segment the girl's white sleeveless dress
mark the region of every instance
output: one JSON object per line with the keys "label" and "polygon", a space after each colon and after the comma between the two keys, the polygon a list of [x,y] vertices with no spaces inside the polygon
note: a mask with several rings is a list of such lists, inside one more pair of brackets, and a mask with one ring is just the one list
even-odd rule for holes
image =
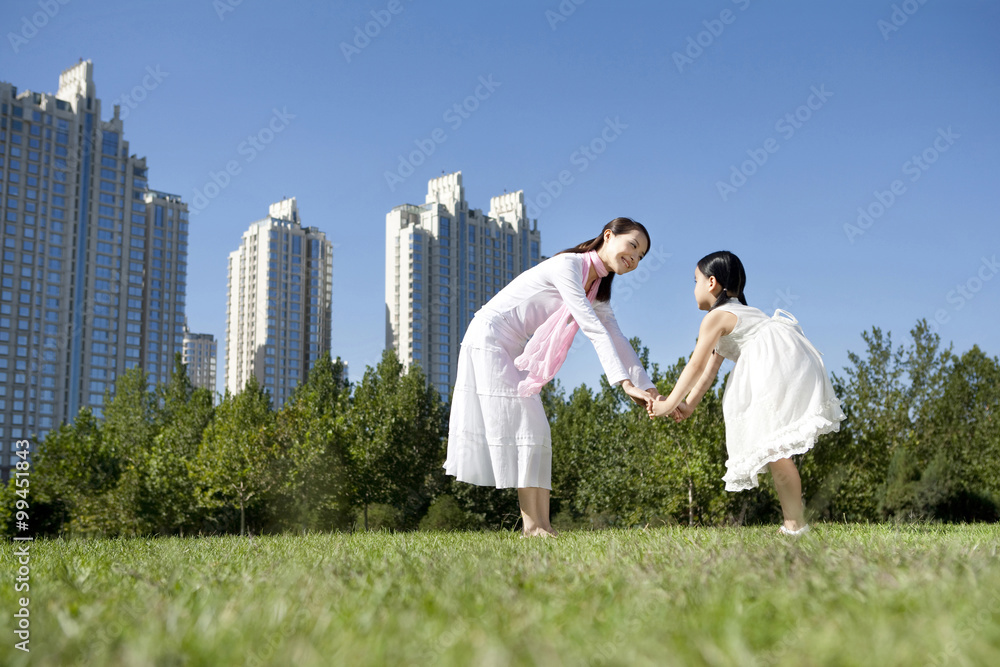
{"label": "girl's white sleeveless dress", "polygon": [[716,352],[736,363],[725,388],[723,401],[728,457],[724,479],[727,491],[737,491],[757,487],[757,477],[770,462],[806,452],[813,447],[819,435],[838,430],[845,417],[819,352],[806,338],[796,319],[786,311],[778,310],[770,318],[761,310],[732,301],[717,308],[736,314],[738,321],[732,332],[720,338]]}

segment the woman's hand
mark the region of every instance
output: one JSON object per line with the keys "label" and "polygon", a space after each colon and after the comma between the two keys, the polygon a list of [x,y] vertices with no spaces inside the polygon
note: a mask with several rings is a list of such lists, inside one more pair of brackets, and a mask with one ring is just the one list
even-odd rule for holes
{"label": "woman's hand", "polygon": [[626,394],[638,405],[644,407],[648,407],[649,402],[656,398],[649,393],[654,390],[642,390],[637,387],[629,380],[624,380],[621,385]]}

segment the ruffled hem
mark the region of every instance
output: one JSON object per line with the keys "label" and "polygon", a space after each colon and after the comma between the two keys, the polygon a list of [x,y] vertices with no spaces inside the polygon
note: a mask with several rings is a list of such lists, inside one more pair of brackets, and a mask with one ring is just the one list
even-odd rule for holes
{"label": "ruffled hem", "polygon": [[727,472],[723,479],[726,491],[739,491],[758,487],[757,477],[769,463],[806,452],[814,447],[816,438],[827,433],[839,431],[840,423],[846,418],[841,408],[840,399],[834,398],[825,403],[817,413],[803,418],[772,435],[767,446],[735,462],[730,459],[726,462]]}

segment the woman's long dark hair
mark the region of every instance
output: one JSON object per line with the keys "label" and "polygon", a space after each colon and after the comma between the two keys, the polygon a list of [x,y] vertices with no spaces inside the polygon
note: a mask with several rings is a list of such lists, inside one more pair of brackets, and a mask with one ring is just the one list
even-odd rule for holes
{"label": "woman's long dark hair", "polygon": [[[604,244],[604,232],[610,230],[615,235],[627,233],[638,230],[646,237],[647,245],[647,252],[651,247],[651,240],[648,232],[642,224],[629,218],[623,217],[618,217],[606,224],[599,235],[595,238],[564,250],[556,254],[573,253],[581,254],[594,250],[599,250]],[[609,301],[611,296],[611,287],[615,272],[610,272],[601,280],[595,301],[605,302]]]}
{"label": "woman's long dark hair", "polygon": [[744,293],[746,278],[745,270],[741,261],[736,255],[728,251],[717,251],[702,258],[697,264],[697,268],[706,278],[713,277],[723,289],[710,310],[713,310],[735,298],[743,305],[747,305]]}

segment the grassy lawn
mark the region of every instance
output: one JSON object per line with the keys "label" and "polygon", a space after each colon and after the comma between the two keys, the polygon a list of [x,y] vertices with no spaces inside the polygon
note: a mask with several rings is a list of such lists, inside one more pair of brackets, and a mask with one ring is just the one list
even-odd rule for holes
{"label": "grassy lawn", "polygon": [[[565,533],[556,540],[522,540],[512,533],[429,533],[52,541],[38,541],[30,547],[30,655],[15,649],[13,632],[5,630],[0,659],[3,665],[396,665],[999,665],[1000,659],[1000,527],[821,525],[798,541],[777,536],[775,528],[687,528]],[[13,581],[17,566],[10,543],[3,550],[2,614],[8,629],[18,605]]]}

